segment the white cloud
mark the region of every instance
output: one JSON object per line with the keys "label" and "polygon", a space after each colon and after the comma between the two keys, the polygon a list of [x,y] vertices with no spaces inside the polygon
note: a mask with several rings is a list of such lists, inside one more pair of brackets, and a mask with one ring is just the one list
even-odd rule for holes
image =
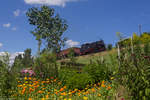
{"label": "white cloud", "polygon": [[18,29],[15,27],[13,27],[12,30],[15,31]]}
{"label": "white cloud", "polygon": [[11,25],[10,23],[6,23],[8,24],[3,24],[3,27],[9,28]]}
{"label": "white cloud", "polygon": [[68,47],[72,47],[77,46],[81,43],[75,41],[69,40],[67,40],[66,43]]}
{"label": "white cloud", "polygon": [[20,10],[18,8],[17,10],[13,12],[14,16],[16,16],[16,17],[20,15]]}
{"label": "white cloud", "polygon": [[0,42],[0,49],[3,45],[2,42],[1,44]]}
{"label": "white cloud", "polygon": [[31,4],[40,4],[44,5],[42,4],[46,5],[50,5],[59,6],[63,6],[64,7],[65,6],[67,2],[80,1],[78,0],[23,0],[26,2],[24,3]]}

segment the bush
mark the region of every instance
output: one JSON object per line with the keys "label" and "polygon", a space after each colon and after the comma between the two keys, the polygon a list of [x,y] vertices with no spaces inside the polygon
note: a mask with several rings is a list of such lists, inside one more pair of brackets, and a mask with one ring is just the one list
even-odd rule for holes
{"label": "bush", "polygon": [[51,76],[57,77],[58,75],[58,66],[56,62],[56,55],[54,53],[44,52],[44,53],[39,56],[41,57],[37,57],[35,60],[34,69],[37,76],[37,77],[46,78],[50,77]]}
{"label": "bush", "polygon": [[97,63],[93,63],[89,64],[83,68],[83,72],[89,73],[88,74],[92,77],[90,78],[94,79],[94,82],[98,82],[102,80],[108,80],[110,76],[111,72],[109,71],[107,66],[106,66],[105,62],[101,63],[99,62],[95,62]]}
{"label": "bush", "polygon": [[145,45],[144,50],[138,45],[135,46],[134,50],[134,54],[131,53],[131,50],[127,49],[123,49],[125,50],[121,52],[119,71],[119,75],[117,75],[119,81],[123,86],[127,88],[130,93],[133,100],[149,100],[150,98],[150,78],[149,80],[150,74],[150,56],[148,56],[149,52],[147,45],[149,44]]}
{"label": "bush", "polygon": [[87,73],[80,73],[82,74],[77,73],[72,76],[73,77],[68,78],[68,80],[66,82],[67,87],[71,89],[82,89],[86,88],[87,85],[92,83],[93,81],[92,77]]}
{"label": "bush", "polygon": [[107,50],[112,50],[112,44],[108,44],[107,46]]}
{"label": "bush", "polygon": [[69,68],[63,68],[65,69],[60,69],[58,73],[59,73],[58,76],[59,80],[62,81],[63,85],[65,85],[67,80],[69,79],[77,73],[75,70],[67,69]]}
{"label": "bush", "polygon": [[9,56],[6,52],[6,55],[2,56],[0,62],[0,98],[9,98],[12,93],[11,91],[10,93],[10,90],[16,87],[16,80],[17,74],[12,72],[10,69],[9,62]]}

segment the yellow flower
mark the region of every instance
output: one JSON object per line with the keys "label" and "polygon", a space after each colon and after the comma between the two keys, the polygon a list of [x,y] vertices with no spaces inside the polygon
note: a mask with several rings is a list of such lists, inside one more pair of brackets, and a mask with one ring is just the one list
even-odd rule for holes
{"label": "yellow flower", "polygon": [[98,96],[101,96],[101,94],[98,94]]}
{"label": "yellow flower", "polygon": [[72,100],[70,97],[68,100]]}
{"label": "yellow flower", "polygon": [[111,77],[111,80],[115,79],[113,78],[115,77]]}
{"label": "yellow flower", "polygon": [[43,100],[45,100],[45,98],[40,99]]}
{"label": "yellow flower", "polygon": [[27,78],[30,80],[31,80],[31,77]]}
{"label": "yellow flower", "polygon": [[27,80],[27,77],[24,77],[24,80]]}
{"label": "yellow flower", "polygon": [[84,95],[83,100],[88,100],[88,97],[85,97]]}
{"label": "yellow flower", "polygon": [[63,97],[64,96],[60,96],[61,100]]}
{"label": "yellow flower", "polygon": [[63,100],[68,100],[66,98]]}

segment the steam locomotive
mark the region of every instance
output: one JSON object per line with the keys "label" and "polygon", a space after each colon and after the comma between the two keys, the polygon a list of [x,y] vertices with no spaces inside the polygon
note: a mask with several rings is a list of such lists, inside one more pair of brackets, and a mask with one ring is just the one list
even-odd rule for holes
{"label": "steam locomotive", "polygon": [[99,40],[101,41],[98,41],[90,43],[83,44],[82,43],[81,48],[73,47],[74,48],[69,48],[65,50],[63,50],[60,52],[59,52],[58,56],[62,58],[64,58],[68,57],[68,55],[70,52],[70,50],[73,50],[74,54],[74,56],[80,56],[89,54],[93,53],[102,52],[100,51],[105,51],[106,50],[105,45],[103,40]]}

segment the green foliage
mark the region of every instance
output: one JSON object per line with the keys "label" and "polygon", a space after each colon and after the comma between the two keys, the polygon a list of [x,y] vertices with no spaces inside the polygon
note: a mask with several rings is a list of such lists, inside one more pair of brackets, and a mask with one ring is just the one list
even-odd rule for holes
{"label": "green foliage", "polygon": [[27,67],[31,67],[33,64],[33,58],[31,54],[31,49],[26,49],[24,52],[23,56],[22,61],[23,66],[29,68]]}
{"label": "green foliage", "polygon": [[11,70],[14,72],[20,72],[20,70],[24,68],[28,68],[32,67],[34,62],[33,58],[31,54],[31,49],[27,49],[25,50],[23,55],[21,54],[20,54],[17,56],[16,56],[13,64]]}
{"label": "green foliage", "polygon": [[48,52],[44,52],[44,53],[40,55],[40,56],[35,59],[34,70],[35,68],[36,74],[36,75],[43,78],[47,78],[51,76],[56,76],[57,78],[58,74],[58,66],[56,62],[56,55],[53,53]]}
{"label": "green foliage", "polygon": [[83,68],[83,72],[84,72],[88,73],[95,82],[98,82],[102,80],[108,80],[110,76],[110,73],[112,72],[109,71],[107,65],[106,67],[106,63],[102,62],[102,63],[98,61],[96,63],[92,62],[90,63],[92,64],[89,64]]}
{"label": "green foliage", "polygon": [[87,85],[92,83],[93,81],[92,77],[87,73],[80,73],[82,74],[77,73],[72,76],[73,77],[68,78],[68,79],[66,83],[67,87],[71,89],[76,89],[74,88],[79,89],[84,89],[86,86]]}
{"label": "green foliage", "polygon": [[146,43],[150,42],[150,34],[146,32],[144,32],[140,37],[140,39],[142,43]]}
{"label": "green foliage", "polygon": [[131,50],[127,48],[122,51],[121,54],[120,65],[119,74],[117,74],[118,79],[122,85],[126,87],[129,91],[132,94],[130,94],[133,98],[131,99],[136,100],[144,100],[145,97],[145,100],[149,100],[150,98],[150,78],[149,80],[150,74],[150,61],[149,63],[150,57],[146,54],[149,54],[150,53],[148,49],[149,45],[147,43],[145,46],[143,51],[141,47],[139,44],[136,44],[134,48],[134,54],[131,53]]}
{"label": "green foliage", "polygon": [[76,74],[77,72],[74,70],[69,69],[67,68],[63,68],[65,69],[60,69],[59,72],[58,76],[59,80],[61,80],[63,83],[63,85],[67,83],[65,82],[70,79],[68,78],[70,78]]}
{"label": "green foliage", "polygon": [[0,98],[9,98],[12,92],[9,91],[14,88],[15,86],[16,88],[16,78],[17,74],[11,72],[10,69],[9,60],[9,56],[7,52],[5,55],[1,57],[0,64]]}
{"label": "green foliage", "polygon": [[107,50],[112,50],[112,44],[108,44],[107,46]]}
{"label": "green foliage", "polygon": [[48,6],[41,6],[41,8],[39,9],[34,7],[29,9],[26,14],[28,18],[30,24],[35,26],[35,27],[34,31],[30,32],[36,37],[36,41],[37,39],[39,43],[38,44],[38,54],[40,51],[39,52],[40,48],[41,43],[42,45],[43,40],[46,44],[47,49],[49,49],[55,52],[59,52],[59,51],[61,48],[61,46],[64,46],[64,43],[66,40],[67,39],[62,37],[63,34],[66,30],[68,26],[69,25],[67,25],[65,20],[61,18],[60,17],[59,15],[54,13],[55,12],[53,8],[49,8]]}
{"label": "green foliage", "polygon": [[71,62],[74,64],[76,63],[75,53],[73,48],[71,48],[69,52],[68,57],[69,57]]}

